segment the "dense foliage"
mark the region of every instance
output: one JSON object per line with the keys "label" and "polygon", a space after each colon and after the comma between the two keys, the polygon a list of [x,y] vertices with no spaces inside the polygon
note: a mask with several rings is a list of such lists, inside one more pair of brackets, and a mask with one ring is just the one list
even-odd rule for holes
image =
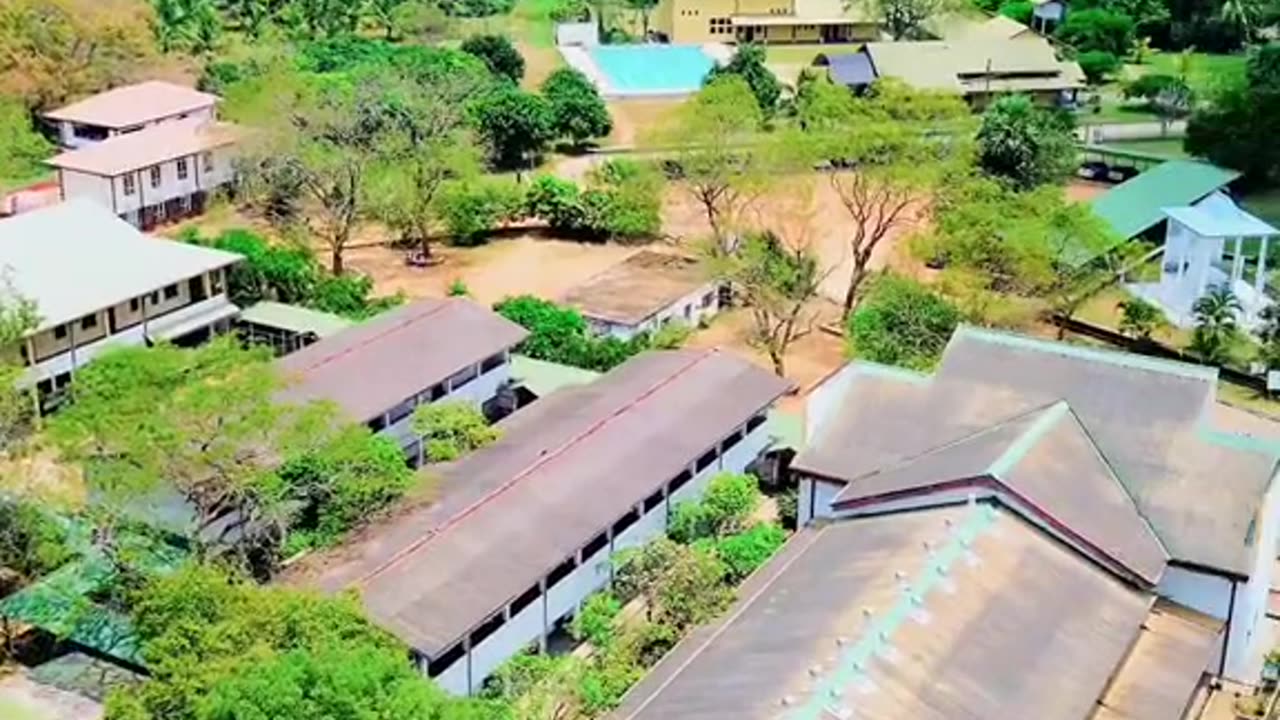
{"label": "dense foliage", "polygon": [[282,587],[262,588],[209,567],[193,566],[149,584],[133,602],[133,618],[151,677],[139,686],[114,692],[107,704],[108,720],[236,720],[246,718],[271,718],[275,720],[345,720],[358,717],[427,720],[443,717],[477,720],[500,717],[500,709],[480,702],[450,697],[420,676],[405,659],[408,649],[365,619],[359,603],[353,596],[330,598]]}
{"label": "dense foliage", "polygon": [[480,137],[487,147],[491,164],[498,169],[528,169],[535,165],[548,144],[555,136],[554,117],[551,104],[542,96],[522,90],[515,85],[505,84],[493,89],[475,101],[470,107],[473,122]]}
{"label": "dense foliage", "polygon": [[727,76],[738,76],[746,83],[756,100],[757,107],[768,117],[777,109],[782,91],[781,83],[766,65],[766,54],[764,46],[749,43],[739,45],[727,64],[714,66],[705,80],[709,84],[714,82],[719,78]]}
{"label": "dense foliage", "polygon": [[473,35],[462,42],[460,49],[464,52],[479,58],[494,75],[508,79],[517,84],[523,78],[526,62],[507,36],[490,34],[488,35]]}
{"label": "dense foliage", "polygon": [[467,401],[440,401],[421,405],[415,410],[411,422],[412,431],[423,439],[425,458],[431,462],[445,462],[455,460],[467,453],[491,443],[500,438],[500,430],[491,426],[479,408]]}
{"label": "dense foliage", "polygon": [[866,296],[849,318],[848,325],[849,351],[852,356],[876,362],[927,371],[938,362],[945,347],[961,318],[958,309],[934,290],[910,278],[887,274],[879,277],[874,281]]}
{"label": "dense foliage", "polygon": [[594,84],[578,70],[571,68],[556,68],[541,85],[541,92],[551,106],[553,130],[558,137],[565,138],[578,147],[589,140],[607,136],[612,131],[612,121],[608,109]]}
{"label": "dense foliage", "polygon": [[302,245],[270,243],[260,235],[244,229],[229,230],[213,237],[203,237],[195,228],[187,228],[179,237],[184,241],[233,252],[243,256],[245,260],[232,267],[228,275],[228,292],[233,302],[243,307],[265,300],[296,304],[358,320],[375,315],[403,302],[403,296],[374,297],[372,279],[362,274],[349,272],[339,276],[333,275],[317,262],[310,249]]}
{"label": "dense foliage", "polygon": [[1055,32],[1058,39],[1083,53],[1094,51],[1107,52],[1118,57],[1124,57],[1128,54],[1135,40],[1135,25],[1131,16],[1105,9],[1096,9],[1073,9],[1068,12],[1065,19]]}
{"label": "dense foliage", "polygon": [[559,306],[552,302],[531,296],[525,295],[506,299],[496,304],[494,309],[505,317],[529,330],[530,335],[517,347],[517,351],[534,358],[592,370],[609,370],[650,346],[648,335],[641,334],[626,342],[613,337],[597,337],[592,334],[585,320],[577,310]]}
{"label": "dense foliage", "polygon": [[1221,89],[1209,103],[1197,108],[1189,119],[1185,144],[1187,151],[1222,165],[1239,170],[1245,174],[1245,181],[1254,186],[1280,185],[1280,144],[1275,141],[1280,135],[1280,43],[1274,42],[1252,51],[1248,61],[1245,82],[1241,85],[1230,85]]}
{"label": "dense foliage", "polygon": [[984,112],[977,136],[978,164],[985,173],[1005,181],[1017,189],[1029,189],[1051,183],[1061,183],[1076,167],[1076,151],[1070,118],[1063,113],[1039,107],[1027,96],[1013,95],[1000,98]]}
{"label": "dense foliage", "polygon": [[54,146],[34,128],[28,108],[15,99],[0,96],[0,193],[5,190],[7,184],[33,179],[48,172],[43,163],[53,152]]}

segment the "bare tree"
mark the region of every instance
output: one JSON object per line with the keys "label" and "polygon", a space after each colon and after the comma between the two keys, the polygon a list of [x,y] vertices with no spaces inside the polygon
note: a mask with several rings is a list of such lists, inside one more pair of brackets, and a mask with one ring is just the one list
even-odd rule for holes
{"label": "bare tree", "polygon": [[847,316],[853,307],[858,291],[867,275],[870,261],[877,246],[894,230],[910,223],[920,202],[920,186],[911,174],[897,167],[862,167],[850,172],[833,172],[828,176],[830,185],[853,222],[849,242],[852,259],[851,274],[843,302],[843,314]]}

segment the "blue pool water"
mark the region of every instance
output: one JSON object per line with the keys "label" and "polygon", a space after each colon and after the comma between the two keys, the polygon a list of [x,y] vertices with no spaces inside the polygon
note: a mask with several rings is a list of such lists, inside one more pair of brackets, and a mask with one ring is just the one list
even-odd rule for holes
{"label": "blue pool water", "polygon": [[639,94],[691,93],[700,88],[703,80],[713,65],[712,59],[696,46],[666,45],[623,45],[619,46],[597,46],[590,49],[590,55],[603,74],[607,77],[615,92]]}

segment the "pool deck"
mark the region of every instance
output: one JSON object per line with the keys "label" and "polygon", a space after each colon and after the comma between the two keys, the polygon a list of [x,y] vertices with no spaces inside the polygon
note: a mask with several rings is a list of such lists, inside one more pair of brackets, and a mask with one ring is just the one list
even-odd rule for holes
{"label": "pool deck", "polygon": [[[696,92],[697,88],[685,90],[659,89],[650,90],[634,88],[615,88],[607,74],[593,58],[589,47],[576,45],[560,45],[558,49],[567,64],[581,72],[596,85],[602,96],[609,99],[638,98],[681,98]],[[697,47],[714,63],[727,63],[732,54],[732,49],[721,43],[706,43]]]}

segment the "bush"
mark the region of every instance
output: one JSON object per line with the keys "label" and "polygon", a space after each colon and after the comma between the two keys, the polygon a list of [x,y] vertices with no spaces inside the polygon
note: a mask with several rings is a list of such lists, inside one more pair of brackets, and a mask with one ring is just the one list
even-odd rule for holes
{"label": "bush", "polygon": [[1121,68],[1121,61],[1116,55],[1105,51],[1088,51],[1078,54],[1077,61],[1089,84],[1099,84],[1104,82]]}
{"label": "bush", "polygon": [[799,486],[791,486],[775,497],[778,518],[782,527],[787,530],[796,530],[798,526],[799,496]]}
{"label": "bush", "polygon": [[550,105],[553,121],[553,131],[560,137],[569,139],[574,145],[581,145],[590,139],[604,137],[612,131],[612,122],[608,109],[594,84],[580,71],[570,68],[559,68],[552,72],[541,86],[541,92]]}
{"label": "bush", "polygon": [[589,642],[598,650],[603,650],[611,644],[616,632],[615,621],[622,608],[621,602],[611,594],[606,592],[599,592],[589,596],[573,620],[570,629],[573,636],[576,640]]}
{"label": "bush", "polygon": [[584,21],[590,19],[590,5],[584,0],[554,0],[549,15],[552,20],[559,23]]}
{"label": "bush", "polygon": [[490,162],[496,169],[525,169],[533,166],[555,134],[551,105],[542,97],[522,90],[513,84],[507,83],[488,92],[470,106],[470,111],[473,124],[488,148]]}
{"label": "bush", "polygon": [[597,371],[607,371],[651,346],[649,337],[642,332],[627,342],[611,336],[597,337],[592,335],[585,320],[578,311],[529,295],[505,298],[493,307],[499,314],[529,330],[530,334],[516,349],[529,357]]}
{"label": "bush", "polygon": [[510,13],[514,8],[516,0],[439,0],[439,6],[449,15],[455,17],[485,17],[495,15],[504,15]]}
{"label": "bush", "polygon": [[492,443],[500,437],[500,430],[491,426],[479,408],[469,402],[461,400],[445,400],[417,406],[412,416],[411,425],[414,432],[424,439],[424,455],[429,462],[445,462],[454,460],[465,454]]}
{"label": "bush", "polygon": [[884,275],[876,279],[866,296],[850,316],[848,322],[849,351],[852,355],[876,362],[921,370],[931,369],[935,365],[961,318],[958,310],[944,298],[926,286],[912,279],[891,275]]}
{"label": "bush", "polygon": [[725,472],[712,478],[700,500],[683,502],[676,505],[669,523],[668,534],[674,541],[685,544],[708,538],[716,538],[739,532],[758,507],[763,497],[760,491],[758,478],[749,473],[737,474]]}
{"label": "bush", "polygon": [[1109,53],[1116,57],[1126,56],[1133,47],[1135,40],[1135,24],[1132,18],[1123,14],[1098,8],[1070,11],[1055,33],[1059,40],[1073,47],[1082,54],[1093,51]]}
{"label": "bush", "polygon": [[784,543],[786,539],[786,532],[774,523],[759,523],[743,532],[725,537],[716,543],[715,548],[717,554],[729,569],[729,581],[737,583],[768,561]]}
{"label": "bush", "polygon": [[480,59],[496,77],[504,77],[518,84],[523,77],[525,68],[525,61],[508,37],[501,35],[474,35],[464,40],[460,47],[462,51]]}
{"label": "bush", "polygon": [[1157,73],[1148,73],[1137,78],[1126,84],[1123,90],[1123,94],[1126,99],[1138,98],[1152,101],[1162,92],[1186,87],[1182,80],[1172,75]]}
{"label": "bush", "polygon": [[999,7],[999,14],[1012,19],[1025,25],[1031,25],[1034,8],[1034,4],[1028,0],[1016,0],[1018,1],[1005,3]]}
{"label": "bush", "polygon": [[472,246],[482,244],[488,234],[504,223],[521,216],[525,199],[519,186],[507,180],[482,178],[477,180],[451,181],[442,188],[436,205],[449,235],[449,243],[458,246]]}
{"label": "bush", "polygon": [[357,320],[363,320],[381,313],[404,302],[404,294],[378,297],[373,296],[374,287],[372,278],[364,274],[349,271],[337,277],[326,273],[320,277],[311,296],[302,303],[314,309]]}
{"label": "bush", "polygon": [[571,232],[580,230],[584,224],[585,215],[580,191],[575,183],[550,175],[539,175],[530,185],[526,193],[525,207],[526,215],[544,220],[552,229]]}
{"label": "bush", "polygon": [[584,194],[584,210],[587,224],[595,234],[609,239],[628,240],[655,237],[661,230],[661,207],[664,178],[651,166],[624,159],[612,159],[593,170],[588,179],[592,189]]}

